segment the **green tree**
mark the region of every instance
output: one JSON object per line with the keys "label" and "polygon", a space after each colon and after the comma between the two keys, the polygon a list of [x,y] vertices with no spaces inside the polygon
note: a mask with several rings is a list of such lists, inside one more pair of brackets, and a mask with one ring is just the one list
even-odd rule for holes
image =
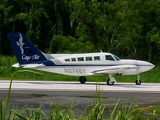
{"label": "green tree", "polygon": [[100,50],[109,52],[114,53],[119,56],[129,58],[133,57],[137,59],[142,59],[156,62],[160,60],[159,54],[160,48],[160,41],[159,37],[160,31],[159,32],[160,26],[159,20],[160,8],[160,2],[157,0],[142,1],[138,0],[71,0],[60,0],[56,1],[50,0],[45,1],[43,0],[1,0],[0,3],[0,54],[7,55],[11,54],[12,52],[9,42],[6,35],[9,32],[21,32],[27,35],[28,38],[35,44],[44,52],[63,53],[70,53],[89,52],[100,51]]}

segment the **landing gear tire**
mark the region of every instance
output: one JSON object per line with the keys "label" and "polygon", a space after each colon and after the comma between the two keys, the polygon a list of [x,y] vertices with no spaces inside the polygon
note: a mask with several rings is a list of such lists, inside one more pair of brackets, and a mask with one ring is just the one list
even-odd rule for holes
{"label": "landing gear tire", "polygon": [[137,80],[135,81],[136,85],[141,85],[141,80]]}
{"label": "landing gear tire", "polygon": [[79,79],[79,80],[81,84],[85,84],[86,80],[86,77],[85,76],[81,76]]}
{"label": "landing gear tire", "polygon": [[111,85],[110,86],[114,85],[114,81],[111,81],[109,78],[107,81],[107,85]]}

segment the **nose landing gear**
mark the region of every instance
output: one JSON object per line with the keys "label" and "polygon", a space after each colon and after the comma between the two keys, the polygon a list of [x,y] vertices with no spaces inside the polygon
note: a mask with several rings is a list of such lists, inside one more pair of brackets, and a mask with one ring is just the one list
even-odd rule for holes
{"label": "nose landing gear", "polygon": [[141,85],[140,75],[138,73],[137,78],[136,82],[135,80],[136,85]]}

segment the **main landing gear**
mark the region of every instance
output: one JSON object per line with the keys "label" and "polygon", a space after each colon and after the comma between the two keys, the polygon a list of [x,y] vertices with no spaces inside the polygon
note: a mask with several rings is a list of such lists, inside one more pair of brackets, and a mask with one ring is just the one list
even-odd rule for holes
{"label": "main landing gear", "polygon": [[81,76],[79,79],[79,80],[81,84],[85,84],[86,80],[86,77],[85,76]]}
{"label": "main landing gear", "polygon": [[109,75],[109,77],[107,81],[107,85],[110,85],[111,86],[112,84],[113,86],[116,81],[114,77],[112,76],[114,75]]}

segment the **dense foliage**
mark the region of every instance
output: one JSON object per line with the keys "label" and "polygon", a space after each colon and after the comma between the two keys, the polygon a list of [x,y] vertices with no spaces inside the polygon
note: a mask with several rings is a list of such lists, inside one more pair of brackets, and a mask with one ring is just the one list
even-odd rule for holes
{"label": "dense foliage", "polygon": [[160,21],[160,0],[148,0],[144,1],[140,0],[0,0],[0,55],[11,55],[12,51],[10,46],[9,41],[6,35],[9,32],[21,32],[27,35],[28,38],[40,48],[43,52],[52,53],[68,53],[91,52],[98,52],[101,50],[105,52],[111,52],[123,58],[133,58],[147,60],[156,63],[160,60]]}

